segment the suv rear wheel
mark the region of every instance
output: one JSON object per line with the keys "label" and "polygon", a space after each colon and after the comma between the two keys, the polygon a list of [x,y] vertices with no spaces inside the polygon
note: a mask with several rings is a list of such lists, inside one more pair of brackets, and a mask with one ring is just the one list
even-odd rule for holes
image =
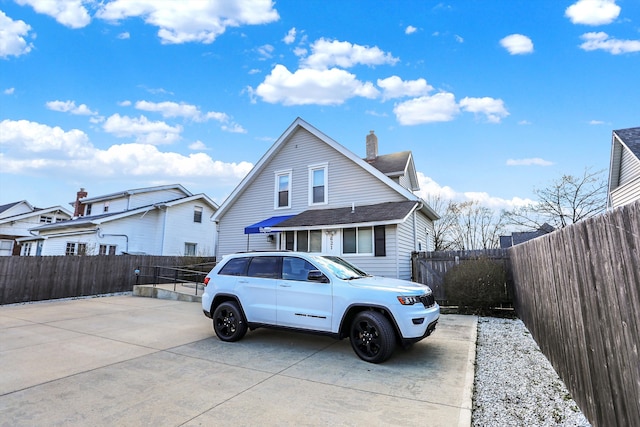
{"label": "suv rear wheel", "polygon": [[396,339],[394,330],[388,319],[382,313],[375,311],[363,311],[356,316],[352,322],[350,334],[350,340],[353,350],[362,360],[373,363],[381,363],[388,359],[394,351],[396,343]]}
{"label": "suv rear wheel", "polygon": [[220,304],[215,310],[213,314],[213,327],[216,334],[220,340],[228,342],[238,341],[247,333],[247,326],[242,314],[237,304],[231,300]]}

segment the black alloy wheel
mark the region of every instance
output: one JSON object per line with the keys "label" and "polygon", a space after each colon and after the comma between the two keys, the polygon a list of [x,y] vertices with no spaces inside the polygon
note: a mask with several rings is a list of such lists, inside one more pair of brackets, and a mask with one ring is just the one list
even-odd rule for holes
{"label": "black alloy wheel", "polygon": [[247,333],[247,326],[242,314],[237,304],[231,301],[227,301],[220,304],[215,310],[213,316],[213,327],[216,334],[221,341],[232,342],[240,340]]}
{"label": "black alloy wheel", "polygon": [[358,314],[353,321],[351,328],[350,337],[351,344],[354,351],[362,360],[373,363],[380,363],[385,361],[390,357],[394,350],[396,345],[396,339],[394,330],[390,322],[382,313],[375,311],[363,311]]}

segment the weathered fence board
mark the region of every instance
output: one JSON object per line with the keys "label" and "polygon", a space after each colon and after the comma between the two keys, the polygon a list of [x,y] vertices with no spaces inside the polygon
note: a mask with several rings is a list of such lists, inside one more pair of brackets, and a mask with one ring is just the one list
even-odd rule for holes
{"label": "weathered fence board", "polygon": [[[510,268],[508,262],[509,257],[506,249],[491,249],[489,250],[449,251],[429,252],[414,252],[412,255],[412,277],[414,281],[428,285],[432,289],[435,299],[441,304],[446,304],[447,300],[446,293],[444,287],[444,277],[447,271],[457,264],[466,260],[473,260],[481,258],[488,258],[496,261],[502,264],[507,272],[508,277],[510,278]],[[510,289],[506,290],[505,298],[509,299],[508,296]]]}
{"label": "weathered fence board", "polygon": [[640,201],[508,249],[514,281],[514,291],[516,311],[571,392],[573,397],[594,426],[634,425],[640,417],[640,310]]}
{"label": "weathered fence board", "polygon": [[[24,257],[20,256],[0,257],[0,305],[4,304],[93,295],[117,292],[130,291],[136,280],[135,269],[141,266],[154,266],[173,267],[199,263],[213,260],[213,258],[189,257],[168,257],[156,256],[114,255],[112,256],[66,256]],[[150,278],[144,277],[140,283],[149,283]]]}

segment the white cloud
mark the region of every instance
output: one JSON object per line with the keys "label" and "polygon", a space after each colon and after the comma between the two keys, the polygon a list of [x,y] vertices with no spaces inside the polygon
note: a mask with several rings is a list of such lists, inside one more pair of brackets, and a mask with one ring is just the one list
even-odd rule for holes
{"label": "white cloud", "polygon": [[[14,151],[26,158],[32,157],[34,153],[41,153],[46,158],[39,161],[53,160],[59,156],[55,153],[61,152],[68,156],[83,158],[88,156],[93,148],[89,141],[88,136],[83,132],[77,129],[66,132],[59,127],[53,127],[25,120],[3,120],[0,124],[0,145],[7,148],[8,152]],[[3,169],[6,163],[3,159]]]}
{"label": "white cloud", "polygon": [[545,160],[541,158],[526,158],[522,159],[509,159],[506,161],[506,165],[511,166],[550,166],[554,164],[553,162]]}
{"label": "white cloud", "polygon": [[261,46],[256,49],[258,53],[261,57],[261,59],[268,59],[272,58],[274,49],[275,48],[271,45],[267,44],[262,46]]}
{"label": "white cloud", "polygon": [[326,69],[335,65],[342,68],[348,68],[359,64],[364,65],[371,66],[387,64],[393,65],[400,60],[393,57],[390,53],[386,53],[377,47],[371,47],[354,44],[345,41],[329,40],[322,38],[311,44],[311,55],[302,61],[304,67],[316,69]]}
{"label": "white cloud", "polygon": [[308,69],[300,69],[292,74],[285,66],[278,64],[256,89],[249,88],[249,92],[253,95],[258,95],[263,101],[274,104],[279,103],[286,105],[340,105],[350,98],[355,97],[376,98],[380,92],[369,82],[364,83],[356,79],[355,75],[351,74],[347,71],[334,68],[326,70]]}
{"label": "white cloud", "polygon": [[83,0],[49,0],[45,1],[39,0],[14,0],[21,5],[30,5],[36,12],[53,17],[57,22],[67,27],[76,29],[85,27],[92,21],[87,10],[83,5]]}
{"label": "white cloud", "polygon": [[45,104],[47,108],[53,111],[63,112],[67,112],[76,115],[95,115],[98,113],[91,111],[86,104],[82,104],[77,107],[74,101],[61,101],[58,100],[54,101],[50,101]]}
{"label": "white cloud", "polygon": [[196,106],[184,103],[178,103],[169,101],[157,103],[146,101],[139,101],[135,103],[135,108],[140,110],[160,113],[165,118],[182,118],[197,122],[205,122],[210,120],[214,120],[222,124],[221,128],[223,131],[235,133],[246,133],[242,126],[236,123],[232,122],[230,117],[226,113],[213,111],[204,113]]}
{"label": "white cloud", "polygon": [[416,80],[404,81],[399,76],[392,76],[385,79],[377,79],[377,85],[383,89],[383,100],[384,100],[409,96],[415,97],[416,96],[427,95],[434,88],[428,84],[425,79],[421,78]]}
{"label": "white cloud", "polygon": [[15,90],[15,88],[11,87],[12,88],[8,88],[3,91],[3,94],[7,95],[11,95],[14,94]]}
{"label": "white cloud", "polygon": [[521,125],[531,125],[532,123],[530,121],[526,120],[521,120],[516,124]]}
{"label": "white cloud", "polygon": [[454,35],[455,40],[459,43],[463,43],[464,42],[464,38],[458,35]]}
{"label": "white cloud", "polygon": [[4,12],[0,10],[0,58],[6,58],[9,56],[18,56],[29,53],[33,47],[32,43],[28,43],[25,39],[31,29],[32,28],[23,21],[19,20],[15,21],[8,17]]}
{"label": "white cloud", "polygon": [[129,178],[163,181],[169,176],[173,180],[178,178],[182,181],[190,179],[199,180],[204,177],[214,179],[222,185],[235,185],[254,167],[250,162],[227,163],[216,160],[203,153],[193,153],[187,156],[173,152],[161,152],[156,146],[137,143],[114,145],[105,150],[98,149],[91,144],[86,134],[76,129],[65,131],[58,127],[52,127],[35,122],[5,120],[0,123],[0,144],[3,148],[3,173],[39,173],[45,176],[68,176],[71,169],[76,174],[104,178],[112,177]]}
{"label": "white cloud", "polygon": [[405,30],[405,34],[407,34],[407,35],[415,33],[417,30],[417,28],[413,26],[409,25],[410,26],[407,26]]}
{"label": "white cloud", "polygon": [[295,41],[296,35],[296,28],[294,27],[290,29],[283,39],[284,43],[288,45],[293,43]]}
{"label": "white cloud", "polygon": [[128,100],[123,100],[125,101],[118,102],[119,107],[120,106],[127,107],[132,105],[132,102]]}
{"label": "white cloud", "polygon": [[124,40],[126,39],[130,39],[130,33],[128,32],[122,32],[117,35],[117,38],[120,39]]}
{"label": "white cloud", "polygon": [[500,99],[496,99],[488,97],[476,98],[465,97],[460,102],[460,107],[465,111],[485,115],[488,122],[493,123],[500,123],[503,118],[507,117],[509,113],[504,106],[504,102]]}
{"label": "white cloud", "polygon": [[453,120],[459,112],[459,108],[452,93],[441,92],[431,96],[424,96],[406,101],[396,104],[393,110],[400,125],[413,125],[436,122],[444,122]]}
{"label": "white cloud", "polygon": [[180,139],[180,134],[182,131],[182,127],[178,125],[173,127],[161,121],[151,122],[144,115],[136,118],[115,114],[106,119],[103,125],[103,129],[107,132],[113,134],[118,137],[134,137],[136,142],[155,145],[160,144],[170,144]]}
{"label": "white cloud", "polygon": [[238,27],[242,25],[257,25],[273,22],[279,19],[278,12],[273,8],[274,2],[270,0],[208,1],[168,1],[146,0],[115,0],[105,4],[98,10],[96,17],[111,21],[118,21],[133,17],[141,17],[147,24],[159,27],[158,34],[163,44],[179,44],[189,42],[211,43],[229,27]]}
{"label": "white cloud", "polygon": [[525,206],[534,202],[529,199],[524,199],[517,197],[510,199],[505,199],[489,195],[487,192],[474,192],[470,191],[464,192],[459,192],[448,186],[442,186],[429,177],[418,171],[417,173],[420,189],[417,193],[422,199],[427,200],[431,197],[439,196],[446,200],[450,200],[455,202],[476,201],[481,205],[496,210],[510,210],[517,207]]}
{"label": "white cloud", "polygon": [[207,150],[207,147],[202,141],[198,140],[192,143],[188,146],[190,150],[198,151],[202,151]]}
{"label": "white cloud", "polygon": [[584,41],[580,46],[580,48],[586,51],[603,50],[615,55],[633,52],[640,52],[640,40],[621,40],[609,37],[609,35],[603,32],[590,32],[582,35],[581,37]]}
{"label": "white cloud", "polygon": [[614,21],[619,15],[621,8],[616,4],[615,0],[580,0],[570,6],[565,11],[565,15],[575,24],[594,25],[592,26],[608,24]]}
{"label": "white cloud", "polygon": [[596,120],[592,120],[588,122],[590,123],[588,124],[593,125],[602,125],[606,123],[603,121]]}
{"label": "white cloud", "polygon": [[529,37],[519,34],[514,34],[507,36],[500,40],[501,46],[505,48],[511,55],[526,54],[532,53],[534,50],[533,42]]}

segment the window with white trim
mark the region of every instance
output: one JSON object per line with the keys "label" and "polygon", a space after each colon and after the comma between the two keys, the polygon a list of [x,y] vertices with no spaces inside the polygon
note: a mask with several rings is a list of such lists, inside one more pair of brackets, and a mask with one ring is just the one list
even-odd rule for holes
{"label": "window with white trim", "polygon": [[116,245],[100,244],[99,249],[99,255],[115,255],[116,253]]}
{"label": "window with white trim", "polygon": [[292,173],[291,169],[286,171],[276,172],[275,181],[275,190],[274,205],[275,209],[290,208],[291,206],[291,189]]}
{"label": "window with white trim", "polygon": [[321,164],[309,166],[309,188],[308,192],[309,196],[309,205],[328,204],[328,163]]}
{"label": "window with white trim", "polygon": [[196,255],[197,245],[196,243],[185,243],[184,255],[187,256],[194,256]]}
{"label": "window with white trim", "polygon": [[342,250],[342,254],[372,254],[376,256],[386,256],[386,245],[385,226],[376,226],[374,227],[365,227],[347,228],[343,229]]}
{"label": "window with white trim", "polygon": [[285,249],[295,251],[305,252],[322,253],[322,230],[299,230],[297,231],[288,231],[284,232]]}
{"label": "window with white trim", "polygon": [[109,203],[107,200],[104,204],[103,208],[103,212],[106,213],[109,211]]}
{"label": "window with white trim", "polygon": [[41,215],[39,221],[40,223],[47,224],[53,223],[53,216]]}
{"label": "window with white trim", "polygon": [[87,255],[87,244],[83,243],[67,242],[66,244],[65,255]]}
{"label": "window with white trim", "polygon": [[196,206],[194,208],[194,222],[196,223],[200,223],[202,222],[203,208],[204,207]]}
{"label": "window with white trim", "polygon": [[32,242],[26,242],[24,243],[23,243],[21,251],[21,256],[28,256],[31,254]]}

